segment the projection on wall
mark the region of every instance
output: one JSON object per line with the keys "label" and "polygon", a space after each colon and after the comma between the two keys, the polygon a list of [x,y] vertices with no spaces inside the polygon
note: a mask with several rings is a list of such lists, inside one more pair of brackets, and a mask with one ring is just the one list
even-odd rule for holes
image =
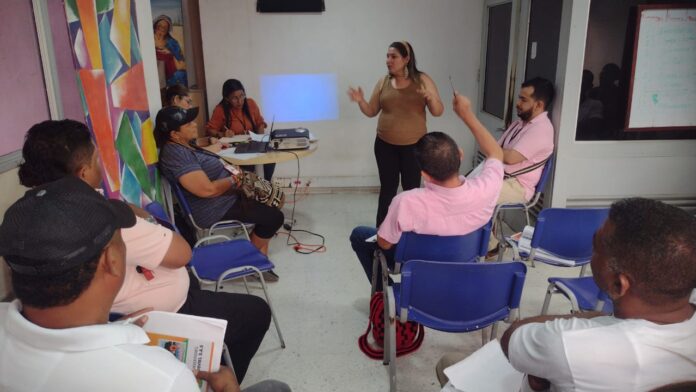
{"label": "projection on wall", "polygon": [[286,74],[284,75],[267,75],[261,76],[261,94],[263,114],[267,121],[275,119],[275,122],[297,122],[331,120],[336,120],[339,116],[336,74]]}

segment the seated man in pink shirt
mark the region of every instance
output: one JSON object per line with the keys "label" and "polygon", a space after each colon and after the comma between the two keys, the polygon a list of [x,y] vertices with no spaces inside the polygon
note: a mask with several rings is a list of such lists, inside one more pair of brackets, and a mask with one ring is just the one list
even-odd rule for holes
{"label": "seated man in pink shirt", "polygon": [[[554,88],[552,83],[545,79],[537,77],[524,82],[520,91],[516,105],[518,120],[511,123],[498,141],[503,150],[503,160],[506,176],[498,199],[497,204],[510,203],[523,203],[529,201],[534,194],[536,186],[541,176],[544,164],[554,150],[554,130],[547,111],[554,98]],[[488,250],[495,248],[498,242],[492,235]]]}
{"label": "seated man in pink shirt", "polygon": [[[497,204],[506,203],[523,202],[527,201],[533,196],[535,187],[540,178],[543,167],[543,163],[552,154],[554,146],[554,130],[547,111],[554,97],[554,87],[550,81],[540,78],[534,78],[523,83],[516,105],[518,120],[511,123],[498,141],[503,150],[503,159],[505,174],[512,177],[505,179]],[[515,175],[522,171],[526,172]]]}
{"label": "seated man in pink shirt", "polygon": [[[425,135],[417,142],[415,149],[416,158],[426,187],[402,192],[392,200],[386,217],[379,229],[361,226],[354,229],[350,238],[351,244],[361,263],[369,281],[371,278],[373,253],[377,246],[384,250],[389,264],[393,266],[393,247],[399,240],[402,233],[412,231],[417,233],[448,236],[468,234],[486,224],[491,218],[503,180],[503,151],[490,134],[472,113],[469,99],[456,93],[453,102],[454,110],[470,129],[480,148],[487,158],[481,174],[475,178],[469,179],[459,175],[460,164],[464,153],[449,136],[441,132],[432,132]],[[377,233],[377,243],[364,241]],[[381,290],[381,283],[378,279],[378,290]]]}

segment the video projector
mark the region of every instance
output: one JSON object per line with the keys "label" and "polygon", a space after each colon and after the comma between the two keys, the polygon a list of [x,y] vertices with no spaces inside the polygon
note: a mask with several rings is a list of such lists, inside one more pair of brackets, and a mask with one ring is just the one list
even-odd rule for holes
{"label": "video projector", "polygon": [[275,150],[292,150],[305,149],[309,148],[310,142],[310,134],[307,128],[294,128],[292,129],[279,129],[271,131],[269,146]]}

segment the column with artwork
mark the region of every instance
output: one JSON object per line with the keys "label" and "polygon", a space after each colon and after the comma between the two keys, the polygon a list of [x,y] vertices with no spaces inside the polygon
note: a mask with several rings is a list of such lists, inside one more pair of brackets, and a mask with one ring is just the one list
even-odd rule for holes
{"label": "column with artwork", "polygon": [[137,31],[134,0],[65,0],[65,7],[75,66],[86,122],[93,134],[102,163],[104,175],[104,188],[109,197],[118,197],[141,207],[151,201],[160,199],[160,187],[156,164],[157,152],[153,135],[153,120],[150,116],[142,59]]}

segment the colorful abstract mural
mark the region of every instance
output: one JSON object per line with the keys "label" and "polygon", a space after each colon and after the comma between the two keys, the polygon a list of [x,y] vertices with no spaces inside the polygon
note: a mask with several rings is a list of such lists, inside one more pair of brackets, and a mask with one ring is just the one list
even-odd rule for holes
{"label": "colorful abstract mural", "polygon": [[105,192],[111,197],[121,198],[138,206],[143,206],[153,200],[160,200],[159,178],[156,167],[157,153],[153,135],[153,120],[150,116],[136,22],[134,0],[64,0],[76,71],[86,122],[94,136],[103,167]]}

